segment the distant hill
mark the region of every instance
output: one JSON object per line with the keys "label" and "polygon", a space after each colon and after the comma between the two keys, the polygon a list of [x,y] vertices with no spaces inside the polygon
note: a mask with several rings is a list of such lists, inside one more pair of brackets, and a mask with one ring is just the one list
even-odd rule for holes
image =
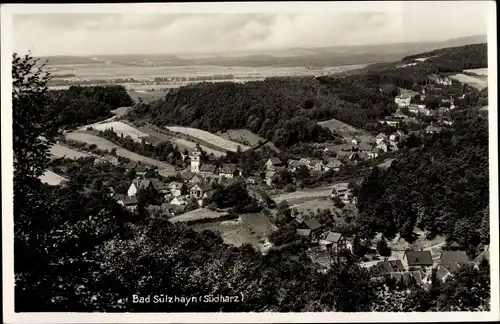
{"label": "distant hill", "polygon": [[480,35],[435,42],[414,42],[374,45],[340,46],[313,48],[296,48],[260,51],[236,52],[222,55],[213,53],[201,54],[180,54],[174,55],[170,54],[144,55],[139,54],[125,55],[96,55],[91,57],[75,56],[61,56],[43,57],[43,59],[49,59],[51,64],[70,64],[93,63],[112,62],[120,64],[158,64],[167,66],[186,65],[250,66],[254,67],[263,66],[308,66],[315,67],[358,64],[397,61],[404,57],[415,53],[426,52],[442,48],[460,46],[471,44],[486,43],[486,35]]}

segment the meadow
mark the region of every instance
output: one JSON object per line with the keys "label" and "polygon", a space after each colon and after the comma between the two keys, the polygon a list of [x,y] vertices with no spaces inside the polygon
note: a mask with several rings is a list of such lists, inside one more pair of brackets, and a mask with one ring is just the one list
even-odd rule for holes
{"label": "meadow", "polygon": [[244,145],[225,139],[221,137],[205,131],[199,129],[186,127],[176,126],[168,126],[167,129],[173,132],[178,133],[184,134],[195,139],[201,140],[208,143],[221,148],[222,150],[236,152],[238,147],[239,146],[243,152],[251,147]]}
{"label": "meadow", "polygon": [[475,88],[480,91],[488,87],[487,81],[482,79],[481,77],[475,77],[467,75],[460,73],[457,74],[449,77],[460,82],[468,85]]}
{"label": "meadow", "polygon": [[75,159],[75,160],[80,158],[89,157],[90,155],[86,153],[78,151],[75,150],[61,145],[56,143],[50,149],[50,154],[56,157],[60,158]]}
{"label": "meadow", "polygon": [[94,144],[100,149],[107,150],[109,151],[116,148],[116,155],[124,157],[130,160],[143,163],[147,165],[155,166],[159,168],[172,170],[170,171],[175,172],[175,167],[169,164],[146,157],[124,149],[117,145],[107,140],[95,135],[79,132],[72,132],[65,134],[68,139],[89,144]]}

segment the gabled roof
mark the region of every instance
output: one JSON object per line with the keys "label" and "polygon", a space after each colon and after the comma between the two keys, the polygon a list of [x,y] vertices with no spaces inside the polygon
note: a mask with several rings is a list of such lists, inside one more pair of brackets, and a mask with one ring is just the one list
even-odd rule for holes
{"label": "gabled roof", "polygon": [[113,197],[113,199],[117,201],[125,199],[127,196],[124,194],[118,194],[120,193],[116,194]]}
{"label": "gabled roof", "polygon": [[387,274],[397,272],[401,272],[405,271],[405,269],[401,261],[402,260],[390,260],[386,261],[382,261],[378,263],[377,263],[375,267],[381,271],[382,273]]}
{"label": "gabled roof", "polygon": [[372,148],[374,146],[367,143],[360,143],[358,147],[358,150],[361,151],[370,151]]}
{"label": "gabled roof", "polygon": [[136,166],[134,169],[135,172],[146,172],[148,169],[146,167],[142,166],[138,165],[140,166]]}
{"label": "gabled roof", "polygon": [[205,164],[200,168],[200,172],[215,173],[216,167],[215,165],[209,164]]}
{"label": "gabled roof", "polygon": [[309,229],[314,230],[321,228],[321,225],[316,218],[311,218],[310,220],[306,222],[306,225]]}
{"label": "gabled roof", "polygon": [[436,275],[437,279],[441,280],[442,281],[446,276],[450,274],[450,271],[444,267],[440,267],[442,266],[438,267],[436,271]]}
{"label": "gabled roof", "polygon": [[184,185],[183,183],[174,181],[175,182],[171,182],[168,186],[171,190],[178,190],[182,189],[183,185]]}
{"label": "gabled roof", "polygon": [[440,258],[439,263],[442,264],[459,263],[457,264],[464,263],[469,263],[470,261],[465,251],[443,251]]}
{"label": "gabled roof", "polygon": [[195,189],[196,190],[201,190],[202,192],[206,192],[212,190],[212,186],[208,183],[198,183],[200,184],[195,184],[191,189],[191,190]]}
{"label": "gabled roof", "polygon": [[277,172],[275,171],[267,171],[265,174],[266,178],[271,178],[275,176],[276,176]]}
{"label": "gabled roof", "polygon": [[313,159],[315,160],[311,160],[310,165],[311,166],[315,166],[319,164],[323,164],[323,161],[318,159]]}
{"label": "gabled roof", "polygon": [[219,172],[220,173],[228,174],[232,174],[236,172],[238,168],[236,164],[224,164],[221,168]]}
{"label": "gabled roof", "polygon": [[137,165],[137,163],[132,161],[128,163],[125,167],[125,168],[131,170],[129,169],[134,169]]}
{"label": "gabled roof", "polygon": [[348,190],[348,183],[337,183],[333,185],[332,193],[333,191],[340,192]]}
{"label": "gabled roof", "polygon": [[429,266],[433,264],[432,257],[430,251],[405,251],[405,256],[407,260],[409,266]]}
{"label": "gabled roof", "polygon": [[339,160],[334,159],[336,160],[333,160],[329,161],[326,165],[326,167],[333,168],[337,168],[343,165],[342,164]]}
{"label": "gabled roof", "polygon": [[337,243],[342,237],[342,235],[341,233],[333,232],[329,232],[325,240],[333,243]]}
{"label": "gabled roof", "polygon": [[272,157],[268,160],[273,164],[271,165],[281,165],[284,163],[277,157]]}
{"label": "gabled roof", "polygon": [[185,180],[191,180],[193,178],[195,174],[189,170],[188,170],[181,172],[181,177]]}
{"label": "gabled roof", "polygon": [[387,137],[387,135],[383,133],[379,133],[376,137],[378,139],[386,139]]}
{"label": "gabled roof", "polygon": [[138,200],[137,200],[136,196],[131,196],[133,197],[126,197],[123,199],[121,199],[123,205],[128,206],[134,205],[138,204]]}

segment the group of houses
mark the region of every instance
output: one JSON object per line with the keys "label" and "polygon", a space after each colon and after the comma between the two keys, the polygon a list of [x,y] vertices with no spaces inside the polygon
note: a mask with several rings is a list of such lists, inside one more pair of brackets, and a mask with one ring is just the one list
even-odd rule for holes
{"label": "group of houses", "polygon": [[402,259],[390,260],[386,260],[379,262],[371,268],[376,277],[390,277],[398,282],[402,281],[408,283],[411,279],[418,285],[422,286],[426,289],[430,288],[434,270],[436,280],[444,282],[454,275],[456,271],[465,265],[472,265],[477,266],[484,258],[489,260],[489,254],[488,247],[477,257],[472,261],[463,249],[456,242],[452,242],[447,245],[447,250],[442,251],[438,259],[433,259],[431,252],[427,250],[422,250],[418,251],[410,250],[405,251]]}

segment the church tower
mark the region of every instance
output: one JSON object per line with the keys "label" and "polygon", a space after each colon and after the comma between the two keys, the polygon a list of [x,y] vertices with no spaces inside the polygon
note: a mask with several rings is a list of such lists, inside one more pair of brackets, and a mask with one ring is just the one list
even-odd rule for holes
{"label": "church tower", "polygon": [[195,173],[199,173],[201,164],[201,149],[199,145],[199,143],[198,142],[190,158],[191,162],[191,172]]}

